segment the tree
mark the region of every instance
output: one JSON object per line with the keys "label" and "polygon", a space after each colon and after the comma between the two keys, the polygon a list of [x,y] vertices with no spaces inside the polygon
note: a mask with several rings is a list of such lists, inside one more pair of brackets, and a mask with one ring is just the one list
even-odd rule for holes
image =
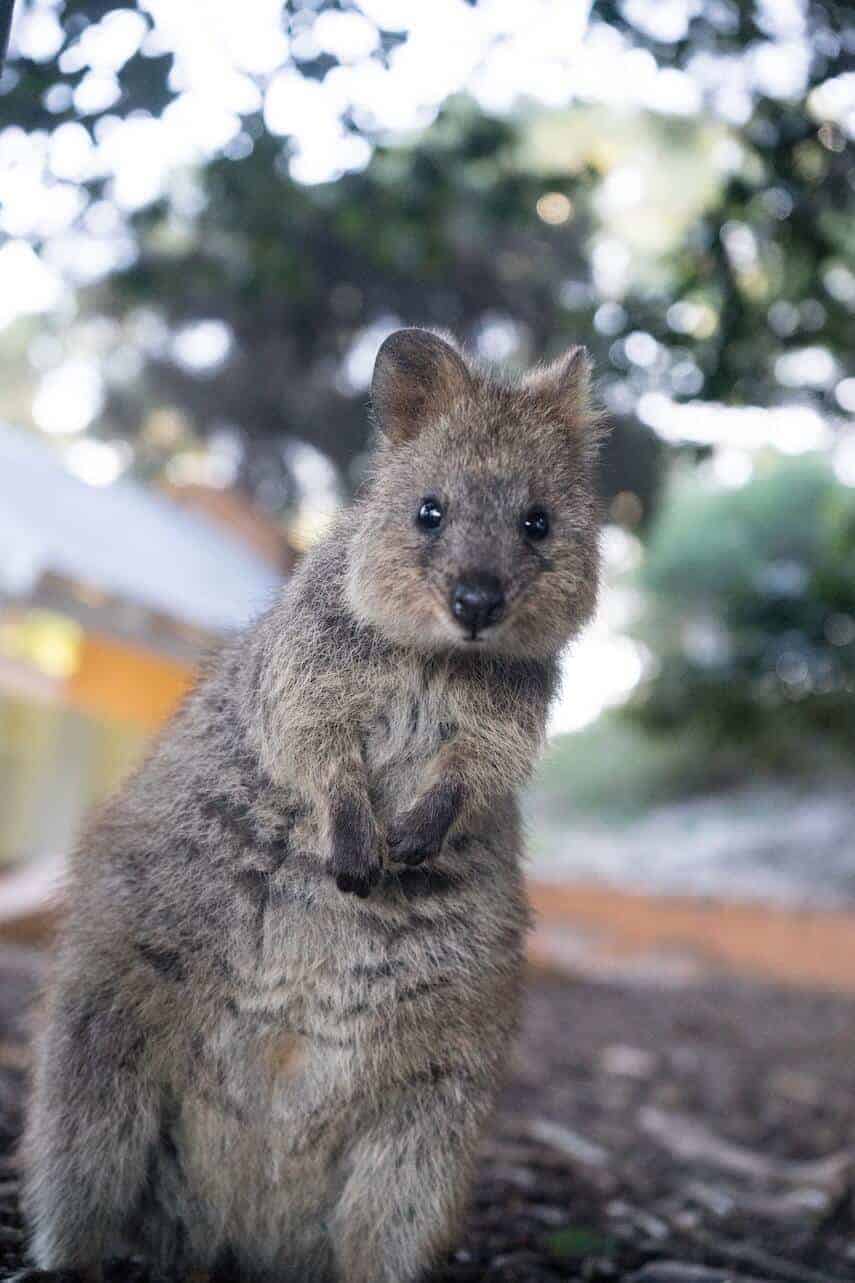
{"label": "tree", "polygon": [[[608,0],[598,6],[600,16],[650,51],[660,65],[685,70],[705,61],[709,100],[727,91],[727,64],[715,60],[754,58],[754,78],[733,134],[746,158],[723,186],[718,202],[701,219],[675,257],[671,299],[708,302],[718,319],[713,331],[684,339],[704,378],[695,395],[727,402],[766,405],[793,395],[775,379],[777,357],[807,344],[825,346],[844,371],[853,369],[848,340],[855,303],[855,232],[850,215],[855,175],[844,123],[836,121],[830,95],[815,92],[855,69],[855,13],[849,4],[812,0],[804,6],[804,31],[795,16],[789,19],[805,50],[804,83],[778,59],[778,75],[792,75],[793,85],[775,85],[775,64],[757,82],[774,17],[774,7],[744,1],[698,6],[680,38],[666,43],[630,24],[627,6]],[[639,300],[632,318],[666,344],[675,344],[665,299]],[[832,380],[813,388],[815,400],[826,411],[837,412]]]}
{"label": "tree", "polygon": [[0,74],[2,74],[3,65],[7,50],[11,26],[12,14],[12,0],[5,0],[0,8]]}
{"label": "tree", "polygon": [[825,461],[811,455],[800,460],[770,461],[754,480],[737,490],[717,491],[687,480],[663,508],[653,531],[641,577],[646,607],[637,629],[656,657],[654,668],[628,712],[653,731],[668,734],[690,725],[700,734],[710,753],[718,750],[745,772],[771,767],[801,770],[825,763],[822,753],[853,749],[852,694],[855,683],[855,491],[839,482]]}
{"label": "tree", "polygon": [[[174,327],[211,315],[225,319],[236,339],[233,358],[206,380],[191,377],[167,361],[151,363],[152,383],[203,423],[218,419],[241,424],[271,466],[264,442],[273,436],[307,437],[344,469],[365,445],[367,363],[347,375],[347,357],[364,328],[379,327],[374,340],[379,343],[383,329],[402,321],[449,328],[474,345],[492,336],[519,360],[555,350],[580,337],[579,317],[562,302],[561,283],[585,276],[583,212],[572,235],[531,215],[544,189],[544,177],[523,172],[512,162],[518,136],[513,126],[478,114],[469,103],[451,103],[432,132],[409,146],[379,147],[365,172],[346,175],[335,183],[303,188],[282,171],[277,143],[259,130],[250,155],[237,162],[217,159],[205,173],[205,203],[195,225],[193,243],[175,257],[160,250],[159,228],[169,212],[156,207],[140,223],[142,251],[137,263],[113,282],[117,310],[157,299]],[[652,442],[636,470],[641,492],[650,493],[656,448]],[[135,408],[126,406],[123,417],[131,428]],[[566,176],[555,175],[550,186],[566,186]]]}
{"label": "tree", "polygon": [[[532,166],[527,150],[536,115],[531,109],[498,119],[464,98],[449,100],[431,128],[408,142],[381,140],[357,118],[343,123],[356,136],[365,131],[374,149],[367,167],[328,183],[302,186],[289,171],[290,141],[271,134],[258,110],[245,114],[240,135],[198,171],[190,212],[167,197],[132,216],[133,261],[81,297],[84,314],[126,321],[142,309],[155,310],[172,331],[209,319],[224,323],[233,341],[222,363],[201,370],[176,361],[168,344],[144,351],[140,377],[113,382],[98,426],[136,441],[138,467],[158,467],[163,455],[145,445],[152,408],[176,406],[199,435],[232,425],[246,443],[242,480],[280,505],[290,494],[289,442],[302,438],[326,452],[348,478],[365,442],[365,371],[357,357],[396,320],[446,326],[483,349],[521,362],[584,336],[595,350],[604,395],[618,428],[603,470],[607,496],[622,494],[614,512],[631,523],[648,510],[657,489],[662,449],[637,410],[644,393],[654,389],[679,402],[696,398],[768,405],[794,395],[778,358],[808,347],[826,353],[831,375],[801,385],[795,394],[827,412],[836,410],[834,386],[852,358],[847,337],[855,293],[852,225],[843,215],[854,183],[842,125],[832,118],[833,96],[813,93],[850,69],[855,37],[850,6],[810,0],[801,44],[809,51],[804,82],[783,95],[761,81],[746,88],[744,119],[720,127],[736,158],[680,241],[617,293],[604,291],[593,268],[592,246],[603,231],[600,195],[606,171],[598,161],[569,167],[559,155]],[[739,76],[780,43],[763,6],[719,0],[695,7],[682,33],[651,26],[650,6],[597,2],[592,22],[608,25],[664,69],[706,81],[705,100],[715,108],[718,59]],[[136,7],[89,1],[62,12],[58,47],[47,60],[16,58],[5,81],[7,110],[27,129],[51,129],[74,116],[86,70],[73,55],[90,26]],[[141,41],[116,74],[115,102],[84,120],[96,133],[103,118],[162,112],[176,92],[169,55]],[[699,124],[659,117],[653,127],[666,167],[677,149],[696,146]],[[282,12],[290,34],[310,32],[322,11],[354,12],[354,4],[295,4]],[[301,76],[323,82],[336,59],[325,53],[291,63]],[[592,155],[603,120],[568,107],[569,127],[589,130]],[[376,58],[386,60],[404,36],[383,30]],[[103,193],[103,178],[88,181],[90,196]]]}

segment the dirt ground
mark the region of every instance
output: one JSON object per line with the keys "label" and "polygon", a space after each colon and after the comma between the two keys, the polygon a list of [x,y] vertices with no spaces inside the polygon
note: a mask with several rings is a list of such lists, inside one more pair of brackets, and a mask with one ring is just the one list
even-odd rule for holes
{"label": "dirt ground", "polygon": [[[458,1249],[430,1283],[482,1280],[533,1283],[561,1280],[618,1283],[840,1283],[855,1279],[855,1005],[851,998],[720,978],[674,987],[570,979],[536,973],[531,976],[526,1023],[500,1113],[485,1149],[466,1230]],[[11,1152],[19,1129],[26,1058],[21,1015],[32,988],[32,964],[23,953],[0,956],[0,1279],[21,1265],[23,1243]],[[125,1262],[109,1269],[110,1283],[146,1283],[146,1271]],[[72,1283],[74,1275],[33,1274],[33,1279]]]}

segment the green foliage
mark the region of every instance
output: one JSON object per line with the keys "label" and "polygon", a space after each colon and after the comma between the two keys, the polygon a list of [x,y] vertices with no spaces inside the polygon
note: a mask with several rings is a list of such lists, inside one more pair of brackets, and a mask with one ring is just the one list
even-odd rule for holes
{"label": "green foliage", "polygon": [[618,825],[628,822],[651,805],[669,802],[687,795],[732,783],[742,764],[720,753],[711,761],[708,742],[695,725],[681,726],[666,735],[656,733],[619,711],[609,711],[580,731],[557,738],[549,747],[530,790],[529,808],[535,834],[545,820],[551,834],[557,828],[571,827],[582,814],[600,817]]}
{"label": "green foliage", "polygon": [[12,14],[12,5],[11,0],[7,0],[7,3],[0,7],[0,71],[1,73],[5,57],[10,33]]}
{"label": "green foliage", "polygon": [[678,486],[657,519],[641,578],[646,603],[638,631],[653,653],[655,670],[629,711],[644,727],[661,732],[696,726],[711,744],[734,748],[770,766],[793,768],[815,759],[815,744],[855,747],[852,694],[855,689],[855,490],[839,482],[827,463],[813,456],[794,461],[778,461],[739,490],[711,491],[695,480]]}
{"label": "green foliage", "polygon": [[614,1245],[611,1239],[596,1230],[581,1226],[568,1226],[549,1235],[545,1240],[548,1252],[560,1261],[582,1261],[590,1257],[607,1257],[613,1255]]}
{"label": "green foliage", "polygon": [[[816,118],[808,104],[812,89],[848,70],[855,41],[855,12],[851,4],[806,0],[805,17],[809,65],[805,90],[783,100],[756,92],[747,120],[737,127],[715,126],[741,161],[709,186],[709,201],[654,273],[634,281],[619,300],[604,297],[591,266],[591,244],[602,231],[601,183],[610,166],[596,146],[621,124],[602,107],[567,106],[567,122],[588,121],[589,149],[571,164],[559,143],[536,169],[526,160],[532,121],[522,109],[509,119],[495,120],[464,99],[450,101],[422,137],[379,141],[367,170],[315,187],[303,187],[289,175],[290,139],[270,136],[259,113],[244,115],[240,137],[192,177],[199,197],[190,213],[170,198],[130,219],[134,262],[79,298],[81,325],[90,317],[127,318],[136,305],[155,311],[173,326],[216,317],[229,323],[235,340],[227,360],[216,372],[183,370],[165,351],[140,351],[140,376],[111,382],[97,429],[140,443],[151,410],[175,408],[200,436],[226,424],[238,428],[247,445],[242,483],[257,493],[287,499],[289,467],[283,446],[299,437],[323,449],[349,480],[366,442],[365,388],[341,376],[348,355],[366,332],[397,320],[451,328],[474,345],[496,323],[512,336],[512,360],[552,355],[565,343],[582,339],[593,348],[601,392],[617,425],[603,471],[605,493],[633,492],[646,515],[657,493],[663,450],[634,409],[649,389],[674,397],[769,405],[791,395],[777,383],[775,364],[782,352],[812,344],[827,348],[841,377],[851,366],[853,221],[849,215],[855,173],[840,128]],[[77,116],[72,97],[85,72],[75,55],[86,28],[114,10],[138,6],[116,0],[81,0],[58,9],[63,41],[43,62],[14,56],[0,82],[3,120],[48,133]],[[651,37],[625,4],[595,0],[591,22],[607,23],[665,67],[690,73],[694,57],[738,59],[760,53],[768,39],[762,4],[733,0],[696,6],[684,37],[668,42]],[[162,113],[178,92],[171,53],[143,46],[119,69],[117,101],[83,115],[81,123],[96,136],[108,118]],[[681,184],[676,157],[696,147],[705,120],[654,118],[648,133]],[[298,0],[282,7],[283,31],[306,31],[326,8],[348,9],[348,0]],[[565,225],[548,225],[537,213],[538,198],[550,190],[569,197],[574,215]],[[326,56],[288,64],[295,73],[321,82],[335,60]],[[823,411],[835,410],[834,379],[798,393]],[[635,361],[628,340],[637,330],[657,340],[655,361]],[[703,326],[674,325],[674,303],[704,311]],[[97,174],[83,183],[85,200],[110,199],[109,182]],[[382,62],[402,35],[383,31],[377,57]],[[141,471],[151,463],[143,443],[136,456]]]}
{"label": "green foliage", "polygon": [[[781,100],[759,93],[747,122],[734,132],[748,161],[726,181],[717,203],[702,216],[674,257],[668,292],[674,299],[707,303],[718,318],[713,332],[684,339],[669,329],[667,301],[654,293],[633,300],[631,328],[644,328],[671,349],[684,344],[702,373],[702,383],[691,394],[735,404],[767,404],[781,398],[772,371],[779,353],[808,343],[824,343],[851,368],[852,297],[842,299],[830,284],[829,271],[855,261],[855,230],[850,211],[855,177],[850,150],[840,129],[816,121],[807,103],[814,86],[850,71],[855,37],[855,9],[848,3],[808,0],[804,7],[807,40],[812,52],[805,94]],[[762,5],[746,0],[698,5],[684,38],[668,43],[651,38],[631,25],[627,6],[612,0],[598,0],[594,11],[654,54],[659,64],[685,69],[695,56],[740,57],[747,50],[760,50],[767,34]],[[747,233],[745,258],[730,249],[728,232]],[[792,304],[792,311],[774,308],[775,303]]]}
{"label": "green foliage", "polygon": [[137,221],[141,255],[133,266],[113,281],[113,305],[117,312],[154,299],[174,326],[208,315],[226,319],[237,337],[237,352],[222,372],[202,381],[164,361],[151,364],[150,379],[204,422],[214,405],[219,417],[241,424],[250,436],[261,442],[273,432],[306,436],[344,467],[366,443],[365,388],[334,380],[336,368],[364,326],[387,318],[451,328],[471,340],[492,314],[523,322],[532,351],[557,350],[577,333],[557,297],[557,281],[583,269],[580,242],[541,222],[533,213],[544,179],[514,170],[507,161],[517,135],[513,126],[485,118],[464,102],[451,102],[434,130],[411,145],[379,148],[366,171],[310,188],[296,183],[281,163],[281,145],[260,130],[250,155],[238,161],[216,159],[204,173],[205,200],[190,243],[173,250],[163,232],[171,216],[166,206],[155,207]]}

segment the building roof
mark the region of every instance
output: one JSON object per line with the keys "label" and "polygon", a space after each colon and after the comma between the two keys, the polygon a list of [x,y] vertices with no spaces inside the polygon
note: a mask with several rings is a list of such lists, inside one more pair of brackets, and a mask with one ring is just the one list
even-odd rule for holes
{"label": "building roof", "polygon": [[201,515],[183,510],[162,495],[126,478],[104,487],[91,486],[69,473],[49,445],[29,432],[0,423],[0,595],[24,600],[32,595],[43,575],[52,575],[91,587],[107,595],[169,617],[194,628],[217,633],[240,626],[269,603],[281,579],[265,561]]}

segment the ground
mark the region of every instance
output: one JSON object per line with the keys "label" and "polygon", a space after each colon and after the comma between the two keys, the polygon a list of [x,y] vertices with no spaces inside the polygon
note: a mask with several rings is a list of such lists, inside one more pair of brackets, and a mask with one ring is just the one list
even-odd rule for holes
{"label": "ground", "polygon": [[[569,1280],[609,1283],[838,1283],[855,1279],[855,1000],[833,995],[786,989],[720,977],[682,986],[615,984],[540,974],[531,975],[525,1027],[495,1127],[485,1147],[467,1227],[456,1253],[430,1283],[483,1280],[528,1283]],[[0,967],[0,1279],[19,1265],[22,1245],[12,1150],[20,1122],[25,1063],[21,1015],[32,987],[32,969],[26,956],[7,954]],[[121,1264],[110,1271],[112,1283],[147,1283],[140,1268]],[[73,1283],[73,1275],[32,1275],[46,1282]]]}

